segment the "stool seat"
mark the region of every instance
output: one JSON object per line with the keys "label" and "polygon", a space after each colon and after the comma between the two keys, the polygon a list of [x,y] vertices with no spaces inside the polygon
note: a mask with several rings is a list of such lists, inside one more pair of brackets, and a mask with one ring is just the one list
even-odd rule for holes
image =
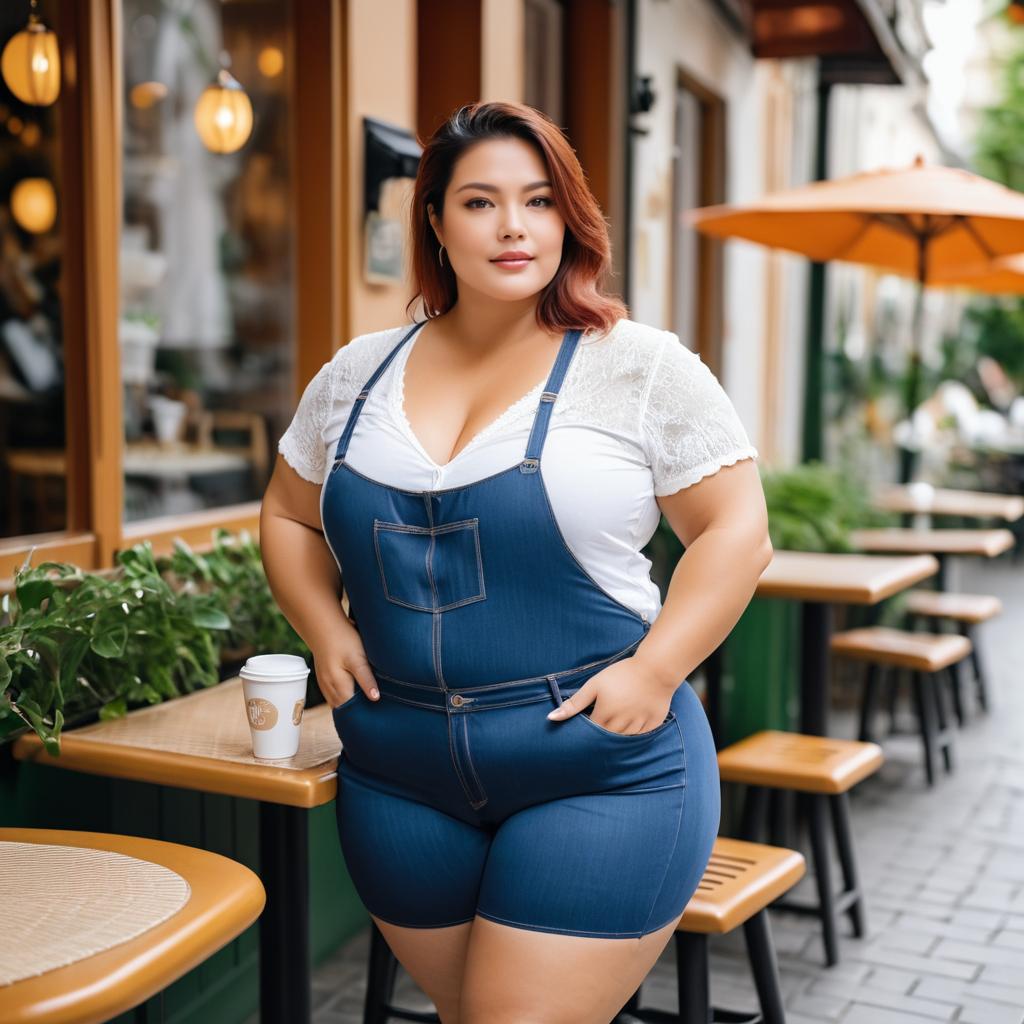
{"label": "stool seat", "polygon": [[876,743],[816,736],[776,730],[764,730],[748,737],[719,752],[718,763],[721,780],[740,783],[831,795],[846,792],[881,766],[884,760],[882,748]]}
{"label": "stool seat", "polygon": [[913,614],[929,617],[939,617],[972,624],[982,623],[1002,613],[1002,605],[1000,599],[993,595],[942,592],[920,589],[914,589],[907,593],[906,611]]}
{"label": "stool seat", "polygon": [[706,934],[724,934],[745,922],[795,885],[805,875],[806,863],[802,854],[790,849],[723,837],[718,837],[701,881],[678,923],[676,930]]}
{"label": "stool seat", "polygon": [[934,672],[942,670],[960,661],[971,653],[972,647],[970,639],[963,635],[914,632],[878,625],[851,629],[834,634],[831,639],[831,651],[858,660],[903,667],[922,672]]}

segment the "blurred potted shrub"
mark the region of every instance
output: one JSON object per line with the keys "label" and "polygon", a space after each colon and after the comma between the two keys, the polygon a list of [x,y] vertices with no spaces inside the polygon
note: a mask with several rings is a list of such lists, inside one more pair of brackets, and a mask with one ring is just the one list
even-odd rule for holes
{"label": "blurred potted shrub", "polygon": [[[722,744],[730,743],[762,728],[794,729],[798,703],[795,681],[799,666],[799,603],[754,597],[725,642],[722,669]],[[781,470],[761,470],[772,542],[774,549],[825,552],[853,552],[850,530],[895,524],[898,517],[874,509],[869,500],[871,488],[861,472],[846,460],[839,469],[814,461]],[[665,597],[671,575],[683,549],[664,516],[646,552],[653,562],[652,575]],[[885,604],[879,622],[896,621],[902,604],[898,596]]]}
{"label": "blurred potted shrub", "polygon": [[171,556],[155,558],[148,540],[119,553],[113,571],[88,573],[68,563],[48,562],[17,572],[13,591],[3,596],[0,608],[0,743],[31,727],[52,754],[59,754],[60,733],[65,723],[120,717],[132,706],[158,703],[214,684],[235,673],[247,654],[270,650],[307,656],[308,649],[283,617],[270,594],[257,545],[245,531],[236,536],[218,528],[211,552],[199,555],[177,539]]}

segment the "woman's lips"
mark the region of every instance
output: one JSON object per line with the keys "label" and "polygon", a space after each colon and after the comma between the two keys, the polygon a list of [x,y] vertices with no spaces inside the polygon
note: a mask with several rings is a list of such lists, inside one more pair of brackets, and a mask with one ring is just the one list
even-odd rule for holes
{"label": "woman's lips", "polygon": [[500,259],[491,261],[497,266],[508,269],[517,269],[525,266],[532,262],[532,258],[517,258],[515,259]]}

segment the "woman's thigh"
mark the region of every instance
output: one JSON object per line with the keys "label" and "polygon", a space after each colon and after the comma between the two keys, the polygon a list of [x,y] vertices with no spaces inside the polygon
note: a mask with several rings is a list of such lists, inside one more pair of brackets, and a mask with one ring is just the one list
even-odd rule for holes
{"label": "woman's thigh", "polygon": [[637,939],[586,938],[524,930],[480,918],[473,924],[463,979],[458,1024],[608,1024],[642,983],[675,931],[675,921]]}
{"label": "woman's thigh", "polygon": [[410,928],[393,925],[375,917],[375,922],[398,961],[422,990],[433,1002],[444,1024],[457,1024],[466,956],[473,924],[469,922],[445,928]]}

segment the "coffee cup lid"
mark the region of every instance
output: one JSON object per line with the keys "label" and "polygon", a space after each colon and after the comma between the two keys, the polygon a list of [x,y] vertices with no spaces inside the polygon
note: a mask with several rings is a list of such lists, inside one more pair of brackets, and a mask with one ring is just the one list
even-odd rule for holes
{"label": "coffee cup lid", "polygon": [[308,675],[310,669],[303,658],[297,655],[281,654],[266,654],[249,657],[238,673],[247,678],[258,681],[288,680]]}

